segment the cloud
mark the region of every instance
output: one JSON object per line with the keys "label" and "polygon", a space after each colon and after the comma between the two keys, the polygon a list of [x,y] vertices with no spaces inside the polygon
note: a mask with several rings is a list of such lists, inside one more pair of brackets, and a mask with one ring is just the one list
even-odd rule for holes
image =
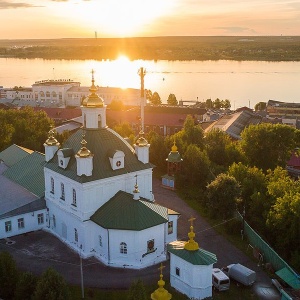
{"label": "cloud", "polygon": [[38,6],[32,5],[28,3],[15,2],[5,1],[0,0],[0,9],[12,9],[23,8],[36,7],[40,7],[42,6]]}

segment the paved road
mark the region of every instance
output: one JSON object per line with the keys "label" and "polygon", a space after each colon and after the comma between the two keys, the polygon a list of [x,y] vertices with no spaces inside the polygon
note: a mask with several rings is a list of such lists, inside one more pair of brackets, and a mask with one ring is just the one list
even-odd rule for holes
{"label": "paved road", "polygon": [[[247,256],[210,228],[209,224],[198,215],[193,209],[188,206],[177,196],[175,192],[161,188],[159,180],[153,179],[153,189],[155,197],[157,203],[161,204],[181,213],[178,225],[178,239],[184,240],[188,239],[187,234],[189,230],[189,226],[188,219],[192,216],[196,217],[194,224],[194,230],[196,233],[196,240],[202,248],[216,254],[219,261],[214,265],[217,267],[222,267],[232,263],[238,262],[249,267],[257,272],[257,281],[253,287],[254,292],[263,300],[275,300],[280,299],[278,293],[272,286],[271,281],[267,275]],[[80,285],[80,260],[78,255],[49,233],[42,231],[38,231],[23,235],[17,236],[12,239],[15,243],[8,246],[5,240],[0,240],[0,250],[7,250],[12,254],[20,268],[38,275],[51,266],[61,273],[67,281],[73,284]],[[83,263],[84,283],[86,287],[113,288],[128,288],[134,279],[141,278],[145,284],[153,284],[157,282],[158,278],[158,266],[154,266],[141,270],[118,269],[105,266],[94,259],[85,259]],[[164,279],[169,280],[168,272],[165,271]],[[167,269],[169,271],[169,262],[165,262]]]}

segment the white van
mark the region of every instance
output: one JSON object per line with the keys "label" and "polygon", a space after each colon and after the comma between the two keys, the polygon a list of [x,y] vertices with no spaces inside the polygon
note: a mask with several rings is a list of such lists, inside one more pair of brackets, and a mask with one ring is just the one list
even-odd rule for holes
{"label": "white van", "polygon": [[213,285],[217,290],[222,291],[228,290],[230,286],[230,280],[228,276],[218,268],[213,268],[212,271],[212,281]]}

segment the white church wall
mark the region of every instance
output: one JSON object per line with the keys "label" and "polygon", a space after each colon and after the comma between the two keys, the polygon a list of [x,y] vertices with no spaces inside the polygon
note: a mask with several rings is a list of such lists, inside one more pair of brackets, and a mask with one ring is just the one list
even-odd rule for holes
{"label": "white church wall", "polygon": [[[109,248],[109,259],[108,264],[112,266],[120,267],[124,267],[137,268],[146,267],[158,263],[165,260],[166,258],[164,240],[164,232],[163,228],[164,224],[162,224],[151,228],[139,231],[109,230],[109,237],[110,241]],[[148,242],[152,241],[154,239],[154,244],[153,251],[147,251]],[[127,253],[124,253],[124,250],[121,250],[121,243],[126,243]]]}
{"label": "white church wall", "polygon": [[16,235],[22,234],[33,231],[39,230],[44,228],[47,224],[46,209],[10,217],[6,218],[0,220],[0,239],[12,237]]}
{"label": "white church wall", "polygon": [[[178,215],[169,215],[169,220],[167,224],[165,225],[166,243],[170,243],[170,242],[178,240],[177,239],[177,233],[178,219]],[[172,230],[168,223],[171,222],[172,222]]]}
{"label": "white church wall", "polygon": [[93,246],[93,255],[99,259],[101,261],[106,264],[107,264],[108,260],[109,260],[108,249],[109,244],[108,239],[108,230],[104,228],[103,228],[91,221],[89,221],[89,229],[87,233],[87,236]]}
{"label": "white church wall", "polygon": [[174,254],[170,253],[170,282],[172,287],[184,294],[193,299],[204,299],[212,296],[212,265],[193,265],[182,259]]}

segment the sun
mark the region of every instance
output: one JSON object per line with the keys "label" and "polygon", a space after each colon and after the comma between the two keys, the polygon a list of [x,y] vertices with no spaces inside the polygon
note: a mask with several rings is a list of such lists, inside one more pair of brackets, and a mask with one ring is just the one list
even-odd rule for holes
{"label": "sun", "polygon": [[66,6],[68,6],[69,15],[73,22],[76,15],[76,23],[80,26],[87,28],[92,28],[93,30],[98,32],[98,36],[106,35],[107,36],[133,36],[142,31],[144,26],[148,26],[158,18],[170,12],[175,0],[142,0],[92,0],[90,1],[81,1],[76,3],[66,2]]}

